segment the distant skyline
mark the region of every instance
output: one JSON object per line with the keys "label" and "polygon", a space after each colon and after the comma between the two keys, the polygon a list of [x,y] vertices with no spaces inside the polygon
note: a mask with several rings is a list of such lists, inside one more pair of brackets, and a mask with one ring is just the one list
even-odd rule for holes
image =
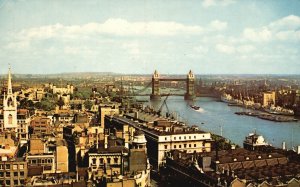
{"label": "distant skyline", "polygon": [[197,0],[184,1],[180,0],[161,1],[157,0],[142,1],[138,0],[121,1],[113,0],[101,1],[91,0],[87,1],[81,0],[11,0],[0,0],[0,74],[7,74],[9,63],[13,73],[20,74],[50,74],[66,72],[109,72],[129,74],[152,74],[156,68],[160,74],[186,74],[190,69],[196,74],[300,74],[300,0],[277,1],[271,0],[205,0],[201,1]]}

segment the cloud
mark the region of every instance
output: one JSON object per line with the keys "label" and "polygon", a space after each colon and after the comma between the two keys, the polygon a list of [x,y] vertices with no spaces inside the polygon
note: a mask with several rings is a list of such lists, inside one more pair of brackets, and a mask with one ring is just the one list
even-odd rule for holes
{"label": "cloud", "polygon": [[217,51],[222,52],[220,53],[231,54],[235,52],[235,48],[231,46],[223,44],[217,44],[215,47]]}
{"label": "cloud", "polygon": [[255,47],[251,45],[242,45],[234,46],[226,44],[222,44],[220,43],[215,46],[215,47],[217,51],[223,53],[227,54],[231,54],[235,53],[244,54],[252,52],[255,50]]}
{"label": "cloud", "polygon": [[255,49],[255,47],[251,45],[242,45],[236,48],[236,50],[240,53],[249,53],[254,51]]}
{"label": "cloud", "polygon": [[210,28],[213,30],[222,31],[220,30],[225,30],[227,27],[227,22],[223,22],[218,20],[215,20],[210,23]]}
{"label": "cloud", "polygon": [[257,28],[245,28],[243,32],[243,37],[247,40],[249,40],[253,42],[268,42],[272,40],[289,41],[299,41],[300,39],[300,17],[294,15],[291,15],[284,17],[268,24],[268,25]]}
{"label": "cloud", "polygon": [[273,29],[274,30],[296,30],[300,28],[300,17],[294,15],[290,15],[275,21],[269,24],[269,27]]}
{"label": "cloud", "polygon": [[[4,45],[6,49],[15,51],[17,48],[20,52],[23,49],[39,50],[39,54],[43,52],[50,54],[60,51],[68,55],[81,55],[85,54],[89,56],[99,53],[99,49],[95,49],[95,46],[108,46],[115,47],[119,45],[118,40],[122,42],[120,50],[125,50],[130,55],[136,57],[146,54],[146,50],[142,50],[139,41],[148,40],[147,36],[162,37],[175,37],[197,36],[201,35],[202,37],[211,35],[211,32],[218,32],[227,29],[227,22],[218,20],[214,20],[204,27],[197,25],[189,25],[171,21],[167,22],[156,21],[142,22],[131,22],[124,19],[118,19],[112,18],[100,23],[93,22],[80,25],[64,25],[59,23],[51,25],[47,25],[43,26],[24,29],[18,32],[10,34],[9,42],[5,45]],[[138,37],[134,43],[127,37]],[[47,49],[53,47],[59,47],[61,50],[48,50]],[[204,52],[201,48],[196,48],[197,52]],[[170,46],[170,48],[175,48],[174,46]],[[39,49],[44,48],[44,51]],[[216,36],[220,36],[217,33]],[[108,37],[109,34],[112,37]]]}
{"label": "cloud", "polygon": [[64,53],[68,55],[81,56],[93,56],[97,54],[97,51],[94,50],[87,46],[68,46],[64,47]]}
{"label": "cloud", "polygon": [[206,8],[214,6],[226,6],[235,2],[234,0],[205,0],[202,2],[202,6]]}
{"label": "cloud", "polygon": [[208,47],[207,46],[205,47],[201,46],[197,46],[192,49],[198,54],[206,54],[208,51]]}
{"label": "cloud", "polygon": [[281,31],[277,33],[275,34],[277,35],[275,35],[278,40],[285,41],[289,41],[287,40],[294,41],[300,41],[300,31],[295,31],[292,30],[288,31]]}
{"label": "cloud", "polygon": [[[234,28],[230,28],[231,24],[223,20],[212,20],[206,24],[202,25],[196,24],[188,24],[170,21],[140,21],[138,22],[112,18],[102,22],[94,22],[77,25],[64,25],[59,23],[26,29],[13,33],[3,41],[2,49],[5,49],[3,55],[7,51],[11,53],[16,52],[21,54],[14,56],[20,57],[24,55],[30,56],[35,50],[40,59],[51,57],[55,60],[83,61],[82,59],[93,62],[97,59],[102,59],[105,64],[121,61],[125,63],[144,62],[148,62],[160,64],[163,60],[167,65],[167,62],[173,62],[188,59],[195,62],[213,57],[216,61],[220,61],[224,60],[224,55],[230,61],[239,60],[248,62],[252,59],[262,58],[261,61],[281,59],[286,57],[287,59],[293,55],[294,59],[299,56],[299,50],[291,54],[282,50],[272,50],[277,45],[281,45],[286,48],[292,48],[289,42],[300,41],[300,31],[296,29],[296,26],[291,26],[291,20],[298,20],[298,16],[286,16],[289,18],[282,18],[267,24],[260,27],[248,27],[241,31]],[[278,29],[284,25],[289,25],[287,30]],[[271,58],[272,53],[277,53],[283,55]],[[20,53],[23,49],[25,53]],[[267,51],[268,47],[271,51]]]}
{"label": "cloud", "polygon": [[84,36],[84,35],[103,34],[109,34],[121,36],[140,36],[144,35],[163,36],[172,36],[180,34],[187,34],[189,35],[200,34],[203,32],[203,28],[197,25],[185,25],[181,23],[175,22],[161,22],[157,21],[147,22],[130,22],[124,19],[119,19],[111,18],[102,23],[89,23],[82,25],[77,25],[65,26],[61,24],[49,25],[20,31],[17,35],[21,38],[33,39],[44,39],[57,37],[61,37],[72,38],[79,35]]}
{"label": "cloud", "polygon": [[134,57],[140,57],[141,53],[141,49],[139,48],[141,48],[140,44],[136,41],[132,42],[124,42],[121,47],[126,50],[128,54]]}
{"label": "cloud", "polygon": [[244,29],[243,34],[243,36],[247,39],[251,41],[257,42],[261,42],[270,41],[272,38],[272,32],[266,27],[262,27],[264,28],[258,29],[248,28]]}
{"label": "cloud", "polygon": [[17,38],[20,39],[26,40],[30,40],[33,38],[37,39],[41,39],[54,38],[52,37],[57,36],[62,33],[61,32],[64,27],[62,24],[54,24],[56,25],[51,25],[34,28],[32,28],[25,30],[20,31],[22,32],[17,33]]}
{"label": "cloud", "polygon": [[11,42],[4,46],[4,49],[13,50],[23,51],[26,50],[30,49],[30,45],[29,41],[24,40],[26,41],[24,41],[20,40],[22,41],[17,41]]}
{"label": "cloud", "polygon": [[153,36],[164,37],[182,35],[201,35],[216,31],[221,31],[226,29],[228,24],[224,21],[216,20],[211,21],[208,25],[204,27],[199,25],[189,25],[177,22],[170,21],[168,22],[160,21],[138,22],[131,22],[125,19],[111,18],[101,23],[95,22],[88,23],[81,25],[63,25],[59,23],[51,25],[48,25],[37,27],[22,30],[17,33],[13,33],[12,36],[18,40],[28,41],[33,40],[43,40],[56,38],[57,39],[71,40],[76,39],[90,39],[100,35],[128,36]]}

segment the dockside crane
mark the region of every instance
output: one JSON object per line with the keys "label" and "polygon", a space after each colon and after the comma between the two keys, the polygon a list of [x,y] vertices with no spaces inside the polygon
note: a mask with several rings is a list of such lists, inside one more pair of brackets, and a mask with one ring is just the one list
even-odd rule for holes
{"label": "dockside crane", "polygon": [[170,94],[167,94],[167,95],[159,109],[157,113],[159,115],[161,115],[162,110],[163,106],[166,106],[167,112],[166,113],[166,117],[169,117],[170,115],[169,109],[167,103],[166,102]]}

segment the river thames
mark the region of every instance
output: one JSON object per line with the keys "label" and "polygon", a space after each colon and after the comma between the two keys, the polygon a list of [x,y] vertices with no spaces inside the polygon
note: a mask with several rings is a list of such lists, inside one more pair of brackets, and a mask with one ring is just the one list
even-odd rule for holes
{"label": "river thames", "polygon": [[[245,108],[228,106],[227,103],[221,102],[217,98],[203,97],[198,97],[194,102],[184,100],[183,97],[177,96],[170,96],[166,101],[168,108],[171,113],[176,113],[179,120],[185,122],[190,125],[197,125],[202,130],[211,132],[215,134],[222,135],[236,144],[242,146],[244,138],[250,133],[255,131],[259,134],[263,135],[268,143],[276,147],[282,147],[282,142],[285,141],[288,149],[296,148],[300,143],[300,122],[276,122],[260,119],[255,117],[240,115],[236,115],[234,112],[251,111]],[[145,105],[152,105],[155,109],[159,109],[164,99],[164,97],[159,101],[150,101]],[[194,111],[189,105],[192,104],[202,107],[200,111]],[[164,106],[162,111],[166,111],[166,107]]]}

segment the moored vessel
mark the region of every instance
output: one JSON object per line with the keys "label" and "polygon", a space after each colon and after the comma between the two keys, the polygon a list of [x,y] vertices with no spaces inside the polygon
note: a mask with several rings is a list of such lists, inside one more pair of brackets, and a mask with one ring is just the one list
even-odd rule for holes
{"label": "moored vessel", "polygon": [[222,101],[229,104],[237,104],[237,103],[230,94],[223,93],[220,98],[221,100]]}
{"label": "moored vessel", "polygon": [[293,116],[294,115],[294,111],[289,109],[284,108],[279,106],[275,107],[276,106],[272,106],[269,108],[264,108],[264,111],[270,113],[270,114],[283,115]]}

